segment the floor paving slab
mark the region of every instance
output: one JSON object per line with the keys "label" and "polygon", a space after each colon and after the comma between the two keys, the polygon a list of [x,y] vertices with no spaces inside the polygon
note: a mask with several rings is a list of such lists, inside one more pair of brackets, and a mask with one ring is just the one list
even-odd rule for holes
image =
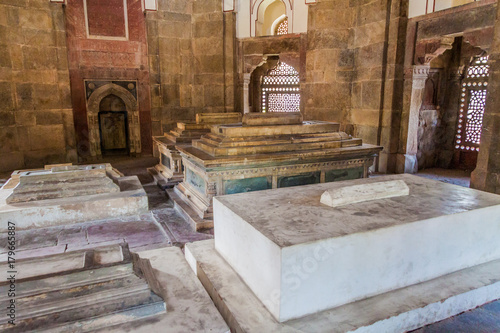
{"label": "floor paving slab", "polygon": [[148,260],[163,292],[159,295],[164,299],[167,309],[167,313],[150,318],[103,329],[96,332],[128,332],[141,333],[164,332],[194,332],[229,333],[229,328],[217,310],[201,283],[192,272],[181,250],[176,247],[172,247],[136,253],[141,260]]}

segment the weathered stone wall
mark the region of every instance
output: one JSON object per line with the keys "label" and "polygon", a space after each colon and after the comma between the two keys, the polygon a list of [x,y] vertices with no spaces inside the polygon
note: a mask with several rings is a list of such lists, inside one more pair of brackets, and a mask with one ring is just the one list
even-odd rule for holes
{"label": "weathered stone wall", "polygon": [[[234,109],[235,41],[235,30],[234,13],[222,13],[222,2],[217,0],[196,1],[192,0],[158,0],[159,11],[147,13],[146,21],[147,25],[151,79],[153,124],[162,122],[162,131],[166,131],[173,127],[178,120],[194,120],[197,112],[230,112]],[[159,131],[158,126],[154,125],[156,136]]]}
{"label": "weathered stone wall", "polygon": [[[196,113],[201,112],[219,112],[232,111],[234,107],[231,89],[225,89],[233,86],[234,60],[233,54],[234,46],[234,34],[232,28],[235,24],[232,14],[223,14],[222,9],[222,1],[214,0],[198,0],[193,2],[192,28],[193,38],[193,55],[194,85],[181,94],[181,98],[190,102],[197,109]],[[227,104],[231,105],[226,109]]]}
{"label": "weathered stone wall", "polygon": [[161,129],[154,125],[153,135],[158,135],[172,127],[175,122],[192,118],[194,113],[192,106],[180,98],[180,90],[184,91],[193,84],[193,76],[191,71],[193,58],[191,42],[192,34],[191,30],[192,0],[174,0],[170,1],[160,0],[158,4],[158,11],[147,13],[146,18],[149,62],[151,79],[152,117],[154,123],[161,122]]}
{"label": "weathered stone wall", "polygon": [[316,4],[309,7],[306,62],[306,82],[302,91],[302,98],[305,102],[303,111],[305,119],[336,121],[345,124],[349,117],[351,103],[350,99],[351,89],[351,82],[354,69],[354,53],[349,47],[350,30],[354,22],[354,16],[349,0],[321,0]]}
{"label": "weathered stone wall", "polygon": [[404,48],[404,35],[406,24],[407,1],[403,0],[386,1],[376,0],[323,0],[309,7],[309,16],[307,40],[306,82],[304,94],[306,118],[341,122],[344,130],[362,139],[367,143],[383,145],[384,149],[379,160],[380,171],[394,171],[401,110]]}
{"label": "weathered stone wall", "polygon": [[370,1],[350,1],[354,12],[353,23],[349,45],[353,51],[355,68],[352,85],[352,106],[350,122],[354,125],[354,134],[368,143],[381,145],[385,148],[380,154],[378,161],[378,170],[382,172],[394,172],[396,164],[396,155],[398,147],[398,136],[402,107],[403,93],[405,36],[407,21],[408,1],[404,0],[383,1],[377,0]]}
{"label": "weathered stone wall", "polygon": [[[90,138],[93,134],[89,131],[87,103],[89,97],[86,93],[85,80],[115,81],[137,81],[137,102],[139,109],[140,146],[132,150],[147,154],[152,154],[152,131],[150,92],[150,84],[146,35],[146,31],[142,9],[141,0],[127,0],[128,30],[128,38],[121,40],[116,39],[118,31],[108,31],[109,35],[115,37],[114,39],[103,36],[87,36],[86,22],[83,1],[73,0],[68,0],[65,10],[69,65],[71,84],[71,93],[75,124],[78,152],[82,159],[93,158]],[[105,18],[123,15],[123,8],[115,8],[101,3],[102,7],[101,16],[97,15],[96,22],[106,27]],[[115,25],[115,29],[121,28]],[[135,145],[139,142],[131,142]],[[125,29],[122,24],[121,29]]]}
{"label": "weathered stone wall", "polygon": [[67,57],[65,25],[62,6],[45,0],[5,0],[0,2],[0,171],[9,171],[15,169],[39,167],[49,163],[76,162],[76,154]]}

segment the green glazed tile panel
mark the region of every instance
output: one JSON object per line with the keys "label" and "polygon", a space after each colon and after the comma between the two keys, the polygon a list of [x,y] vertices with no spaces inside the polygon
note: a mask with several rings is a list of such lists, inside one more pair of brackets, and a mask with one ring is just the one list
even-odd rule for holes
{"label": "green glazed tile panel", "polygon": [[199,175],[194,172],[190,169],[186,167],[186,181],[199,192],[204,195],[205,195],[205,191],[206,185],[204,179]]}
{"label": "green glazed tile panel", "polygon": [[364,167],[357,167],[359,168],[342,169],[334,170],[330,170],[325,172],[325,182],[330,182],[355,179],[362,178],[363,178],[364,171]]}
{"label": "green glazed tile panel", "polygon": [[257,177],[255,178],[238,179],[230,180],[224,180],[224,186],[225,194],[231,194],[247,192],[262,190],[270,189],[272,188],[272,184],[267,177]]}
{"label": "green glazed tile panel", "polygon": [[305,185],[319,183],[320,181],[320,173],[318,170],[317,172],[313,172],[302,174],[290,176],[278,177],[278,188]]}
{"label": "green glazed tile panel", "polygon": [[168,168],[169,170],[171,167],[171,161],[169,157],[162,153],[161,154],[161,164]]}

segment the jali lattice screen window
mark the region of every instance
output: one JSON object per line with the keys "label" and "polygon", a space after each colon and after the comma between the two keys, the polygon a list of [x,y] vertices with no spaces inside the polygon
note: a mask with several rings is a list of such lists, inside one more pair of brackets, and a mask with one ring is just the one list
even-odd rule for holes
{"label": "jali lattice screen window", "polygon": [[276,28],[275,34],[278,35],[283,35],[288,34],[288,18],[286,18],[281,22],[280,22]]}
{"label": "jali lattice screen window", "polygon": [[299,73],[291,66],[283,62],[279,62],[275,68],[269,71],[267,75],[262,77],[262,112],[300,112]]}
{"label": "jali lattice screen window", "polygon": [[489,71],[488,56],[482,56],[474,59],[472,63],[467,69],[466,76],[462,83],[462,88],[460,104],[460,108],[455,148],[467,151],[479,151],[480,139],[486,100]]}

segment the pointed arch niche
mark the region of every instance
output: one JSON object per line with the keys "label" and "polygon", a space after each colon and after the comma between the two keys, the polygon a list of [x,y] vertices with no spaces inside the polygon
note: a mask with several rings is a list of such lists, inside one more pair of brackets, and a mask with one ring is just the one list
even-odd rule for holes
{"label": "pointed arch niche", "polygon": [[[292,2],[289,0],[263,0],[261,1],[255,1],[253,5],[251,19],[251,30],[253,36],[267,36],[274,35],[276,24],[284,20],[284,18],[293,18],[293,11]],[[293,20],[288,21],[288,31],[293,31]]]}
{"label": "pointed arch niche", "polygon": [[[103,140],[100,129],[99,116],[101,104],[104,98],[114,95],[122,101],[125,106],[126,113],[124,118],[126,122],[127,144],[129,154],[133,155],[141,153],[140,123],[139,118],[139,107],[136,97],[130,91],[123,87],[114,83],[109,83],[99,87],[92,92],[87,101],[87,116],[89,135],[90,156],[97,158],[102,157],[102,150]],[[131,82],[128,87],[132,87]]]}

